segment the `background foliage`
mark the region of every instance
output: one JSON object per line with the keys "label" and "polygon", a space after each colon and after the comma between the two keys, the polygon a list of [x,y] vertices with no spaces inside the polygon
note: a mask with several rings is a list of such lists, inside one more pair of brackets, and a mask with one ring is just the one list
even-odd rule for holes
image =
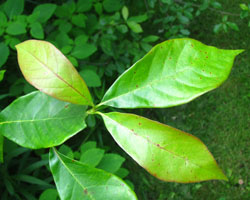
{"label": "background foliage", "polygon": [[[249,88],[250,57],[249,53],[250,15],[250,6],[247,0],[190,0],[186,1],[178,0],[141,0],[137,1],[127,0],[64,0],[56,1],[9,0],[1,1],[0,10],[0,110],[17,97],[35,90],[22,77],[17,65],[15,45],[29,38],[48,40],[53,43],[67,56],[83,77],[90,88],[96,102],[100,100],[107,89],[119,75],[145,54],[155,44],[170,38],[185,37],[192,37],[210,45],[228,49],[246,49],[245,53],[237,59],[229,80],[220,88],[195,100],[190,103],[176,108],[151,110],[144,111],[137,109],[137,113],[176,127],[185,131],[193,133],[204,141],[228,176],[229,182],[216,181],[192,184],[164,183],[149,175],[132,160],[116,145],[103,126],[100,120],[90,115],[87,121],[89,128],[68,141],[66,145],[61,146],[60,150],[68,155],[80,160],[85,155],[82,149],[82,145],[90,145],[89,140],[94,141],[92,150],[108,172],[113,166],[109,163],[116,163],[116,173],[134,186],[139,199],[236,199],[247,199],[250,188],[248,169],[249,169]],[[0,191],[3,199],[37,199],[47,195],[55,199],[57,195],[48,167],[48,159],[47,150],[41,150],[33,151],[20,147],[5,139],[4,144],[4,163],[0,165]],[[93,163],[99,165],[97,161],[89,161]]]}

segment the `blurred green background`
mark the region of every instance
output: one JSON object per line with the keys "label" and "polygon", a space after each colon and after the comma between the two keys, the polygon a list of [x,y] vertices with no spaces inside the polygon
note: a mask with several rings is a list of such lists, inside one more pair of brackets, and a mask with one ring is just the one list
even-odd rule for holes
{"label": "blurred green background", "polygon": [[[196,199],[217,200],[244,200],[250,197],[249,167],[250,149],[250,50],[250,2],[246,0],[142,0],[135,1],[129,0],[36,0],[8,0],[0,2],[0,109],[2,110],[16,98],[35,90],[23,78],[18,68],[16,54],[15,45],[30,38],[46,40],[52,42],[67,56],[83,77],[94,95],[95,101],[99,102],[104,93],[118,76],[150,50],[155,44],[171,38],[190,37],[198,40],[206,44],[226,49],[246,49],[236,59],[231,74],[226,82],[217,89],[198,98],[190,103],[177,107],[165,109],[138,109],[127,112],[133,112],[175,127],[198,137],[205,143],[227,176],[229,181],[213,181],[191,184],[166,183],[158,180],[149,174],[132,160],[114,141],[107,131],[99,118],[88,118],[87,122],[89,127],[76,136],[67,141],[65,146],[61,147],[61,152],[71,153],[76,159],[81,157],[81,146],[88,141],[93,141],[107,153],[114,153],[123,157],[118,166],[128,170],[129,174],[123,177],[133,187],[140,200]],[[5,139],[4,144],[4,163],[0,163],[0,189],[1,199],[42,199],[41,195],[43,191],[55,188],[52,177],[49,172],[47,157],[48,150],[41,150],[33,151],[20,147]]]}

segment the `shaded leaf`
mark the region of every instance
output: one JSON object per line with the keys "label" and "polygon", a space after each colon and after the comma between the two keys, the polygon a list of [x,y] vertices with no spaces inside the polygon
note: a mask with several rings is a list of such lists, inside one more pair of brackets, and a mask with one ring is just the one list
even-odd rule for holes
{"label": "shaded leaf", "polygon": [[18,54],[18,62],[21,70],[26,80],[39,90],[60,100],[66,101],[77,104],[86,105],[93,105],[92,99],[88,89],[85,83],[81,77],[73,66],[65,56],[53,45],[48,42],[35,40],[28,40],[16,46]]}
{"label": "shaded leaf", "polygon": [[77,12],[81,12],[79,13],[84,12],[85,12],[90,10],[92,6],[93,0],[78,0],[76,5],[77,11]]}
{"label": "shaded leaf", "polygon": [[133,21],[128,21],[127,23],[129,27],[132,31],[136,33],[140,33],[144,31],[142,29],[140,25],[140,24],[137,23]]}
{"label": "shaded leaf", "polygon": [[4,27],[8,24],[7,17],[5,15],[1,10],[0,13],[0,27]]}
{"label": "shaded leaf", "polygon": [[113,173],[117,172],[125,160],[123,157],[117,154],[108,153],[110,154],[105,154],[103,158],[97,167],[111,173]]}
{"label": "shaded leaf", "polygon": [[108,12],[113,12],[117,11],[121,9],[124,3],[123,4],[123,0],[104,0],[103,3],[104,10]]}
{"label": "shaded leaf", "polygon": [[83,153],[82,154],[80,158],[80,161],[83,163],[92,167],[96,167],[100,162],[102,159],[104,155],[104,150],[96,148],[93,148],[88,150]]}
{"label": "shaded leaf", "polygon": [[207,46],[193,39],[173,39],[156,45],[150,52],[120,76],[106,93],[103,98],[101,105],[107,105],[122,108],[137,108],[142,107],[146,108],[153,107],[170,107],[186,103],[207,92],[217,87],[226,80],[231,70],[235,56],[242,52],[242,50],[222,50],[211,46]]}
{"label": "shaded leaf", "polygon": [[159,38],[159,36],[154,35],[150,35],[142,39],[142,41],[148,43],[152,42],[156,42]]}
{"label": "shaded leaf", "polygon": [[108,130],[116,141],[137,163],[143,167],[150,173],[161,180],[179,182],[183,183],[204,181],[207,180],[218,179],[227,180],[227,179],[216,163],[213,157],[204,144],[197,138],[191,135],[166,125],[133,114],[129,114],[114,112],[110,113],[98,113],[102,116]]}
{"label": "shaded leaf", "polygon": [[32,16],[35,13],[39,13],[38,17],[37,18],[38,21],[42,23],[44,23],[48,21],[51,17],[55,11],[57,6],[57,5],[49,3],[44,3],[46,4],[41,4],[36,7],[35,8],[33,11]]}
{"label": "shaded leaf", "polygon": [[126,21],[129,15],[129,12],[127,7],[125,6],[123,6],[122,11],[122,15],[125,21]]}
{"label": "shaded leaf", "polygon": [[11,35],[18,35],[26,33],[26,24],[21,22],[15,21],[17,22],[10,22],[7,27],[6,32]]}
{"label": "shaded leaf", "polygon": [[96,142],[94,141],[89,141],[87,142],[82,144],[80,148],[80,150],[82,154],[88,150],[91,149],[96,148]]}
{"label": "shaded leaf", "polygon": [[24,0],[7,0],[4,4],[4,10],[7,15],[9,18],[10,19],[14,16],[16,16],[22,14],[22,13],[24,9]]}
{"label": "shaded leaf", "polygon": [[7,70],[0,70],[0,81],[2,81],[4,77],[4,75],[6,71]]}
{"label": "shaded leaf", "polygon": [[30,32],[33,37],[37,39],[43,39],[44,37],[44,35],[43,28],[39,22],[34,22],[36,23],[31,24],[31,28]]}
{"label": "shaded leaf", "polygon": [[50,166],[59,195],[62,200],[75,199],[82,199],[105,200],[130,200],[137,199],[133,191],[119,178],[109,173],[99,169],[94,168],[77,161],[68,158],[58,152],[54,148],[50,150]]}
{"label": "shaded leaf", "polygon": [[82,76],[88,87],[97,87],[101,86],[101,80],[97,73],[94,71],[89,69],[85,69],[79,72],[81,76]]}
{"label": "shaded leaf", "polygon": [[97,50],[96,46],[92,44],[86,44],[88,43],[84,44],[80,46],[75,46],[75,47],[72,51],[71,55],[79,59],[84,59],[90,56],[96,52]]}
{"label": "shaded leaf", "polygon": [[74,158],[74,154],[71,148],[68,146],[64,144],[62,145],[61,145],[58,151],[68,157],[72,159]]}
{"label": "shaded leaf", "polygon": [[1,57],[0,62],[0,67],[2,67],[6,62],[8,58],[10,51],[9,53],[9,49],[7,45],[2,42],[0,44],[0,53]]}
{"label": "shaded leaf", "polygon": [[41,92],[37,91],[19,98],[12,103],[0,113],[0,131],[4,136],[22,146],[35,149],[55,146],[62,143],[86,127],[84,120],[86,116],[86,106],[76,105],[60,101],[49,96]]}
{"label": "shaded leaf", "polygon": [[57,200],[58,194],[57,190],[55,189],[48,189],[46,190],[40,195],[39,200]]}

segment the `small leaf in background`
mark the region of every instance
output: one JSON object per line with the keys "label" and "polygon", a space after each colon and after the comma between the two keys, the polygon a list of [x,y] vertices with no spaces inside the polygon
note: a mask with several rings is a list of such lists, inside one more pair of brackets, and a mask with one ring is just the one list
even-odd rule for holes
{"label": "small leaf in background", "polygon": [[73,66],[78,67],[79,64],[78,63],[77,59],[75,57],[68,55],[67,57],[72,64]]}
{"label": "small leaf in background", "polygon": [[96,148],[96,142],[94,141],[89,141],[87,142],[82,144],[80,148],[80,150],[81,154],[82,154],[90,149]]}
{"label": "small leaf in background", "polygon": [[[28,40],[16,46],[18,54],[18,62],[21,70],[26,80],[35,87],[40,90],[47,94],[52,96],[60,100],[82,105],[93,105],[92,99],[88,89],[84,81],[74,67],[69,61],[55,46],[48,42],[44,41]],[[31,66],[30,63],[34,63]]]}
{"label": "small leaf in background", "polygon": [[[63,54],[69,54],[73,48],[73,46],[71,45],[67,45],[63,47],[62,46],[61,50]],[[75,66],[73,63],[72,64]]]}
{"label": "small leaf in background", "polygon": [[124,34],[125,33],[129,32],[128,31],[128,27],[126,25],[122,24],[117,26],[116,25],[117,30]]}
{"label": "small leaf in background", "polygon": [[[157,178],[165,181],[186,183],[191,182],[197,182],[216,179],[221,180],[227,180],[227,179],[206,147],[198,138],[166,125],[137,115],[123,113],[114,112],[110,113],[98,113],[102,116],[107,128],[115,140],[139,165],[143,167],[151,174]],[[107,166],[113,166],[114,161],[107,162]],[[99,165],[101,165],[104,158],[103,159]]]}
{"label": "small leaf in background", "polygon": [[63,47],[68,45],[72,45],[74,42],[69,36],[67,33],[63,32],[58,32],[60,33],[56,34],[56,36],[55,40],[58,45],[58,47],[62,48]]}
{"label": "small leaf in background", "polygon": [[7,18],[3,12],[1,10],[0,12],[0,27],[4,27],[7,26],[8,23]]}
{"label": "small leaf in background", "polygon": [[42,25],[38,22],[34,22],[36,23],[33,23],[29,26],[31,27],[30,32],[33,37],[37,39],[44,39],[44,33]]}
{"label": "small leaf in background", "polygon": [[137,200],[135,193],[128,187],[126,183],[119,178],[109,173],[102,170],[91,167],[75,160],[70,159],[66,157],[62,154],[58,152],[57,152],[55,148],[50,149],[50,166],[59,195],[61,200],[76,199],[89,199],[102,200],[106,199],[125,200]]}
{"label": "small leaf in background", "polygon": [[124,1],[122,0],[104,0],[103,3],[104,10],[108,12],[112,12],[119,11],[122,7],[124,3]]}
{"label": "small leaf in background", "polygon": [[100,2],[96,2],[98,3],[94,3],[96,4],[94,5],[96,13],[99,13],[97,14],[102,15],[103,11],[103,8],[101,3]]}
{"label": "small leaf in background", "polygon": [[186,29],[181,29],[180,31],[182,35],[186,36],[190,35],[190,31]]}
{"label": "small leaf in background", "polygon": [[149,52],[152,48],[153,46],[147,43],[141,42],[140,44],[142,48],[145,52]]}
{"label": "small leaf in background", "polygon": [[72,23],[77,26],[81,28],[84,28],[86,26],[85,22],[87,18],[84,14],[79,14],[77,15],[73,15],[72,18]]}
{"label": "small leaf in background", "polygon": [[128,176],[129,172],[126,168],[119,168],[119,169],[115,174],[121,178],[123,179]]}
{"label": "small leaf in background", "polygon": [[10,19],[12,19],[14,15],[15,16],[22,14],[22,13],[24,9],[24,0],[8,0],[4,3],[3,7],[6,14],[9,18]]}
{"label": "small leaf in background", "polygon": [[79,59],[83,59],[87,58],[96,52],[97,50],[96,46],[93,44],[88,44],[86,43],[80,46],[74,46],[76,47],[72,50],[71,55]]}
{"label": "small leaf in background", "polygon": [[141,15],[130,17],[128,21],[133,21],[137,23],[141,23],[147,20],[148,18],[149,17],[145,14],[143,15]]}
{"label": "small leaf in background", "polygon": [[82,34],[78,36],[75,38],[75,45],[80,46],[84,45],[88,40],[89,36],[84,34]]}
{"label": "small leaf in background", "polygon": [[2,81],[4,77],[4,75],[6,71],[7,70],[0,70],[0,81]]}
{"label": "small leaf in background", "polygon": [[214,33],[217,33],[215,34],[219,33],[222,29],[222,24],[220,23],[221,24],[216,24],[213,29]]}
{"label": "small leaf in background", "polygon": [[39,200],[57,200],[58,194],[57,190],[55,189],[45,189],[47,190],[43,191],[39,198]]}
{"label": "small leaf in background", "polygon": [[84,68],[83,70],[79,72],[81,76],[82,76],[88,87],[97,87],[101,86],[101,80],[97,73],[95,71],[87,69],[85,70]]}
{"label": "small leaf in background", "polygon": [[105,151],[101,149],[95,148],[93,148],[88,150],[83,153],[82,154],[80,158],[80,162],[81,162],[88,165],[92,167],[96,167],[100,162],[102,159],[104,155],[104,153]]}
{"label": "small leaf in background", "polygon": [[37,22],[38,19],[40,15],[40,12],[33,12],[32,14],[27,17],[27,22],[31,24]]}
{"label": "small leaf in background", "polygon": [[40,23],[44,23],[48,21],[51,18],[57,7],[57,5],[49,3],[44,3],[46,4],[41,4],[36,7],[35,8],[33,11],[32,16],[35,13],[39,13],[39,17],[38,15],[37,19]]}
{"label": "small leaf in background", "polygon": [[154,35],[150,35],[142,39],[142,41],[147,43],[156,42],[159,38],[159,36]]}
{"label": "small leaf in background", "polygon": [[[41,92],[36,91],[17,99],[7,107],[0,113],[0,131],[2,135],[22,146],[34,149],[52,147],[62,143],[86,127],[84,120],[86,116],[86,106],[72,104],[55,99]],[[19,112],[21,108],[22,112]]]}
{"label": "small leaf in background", "polygon": [[125,6],[123,6],[122,11],[122,15],[125,21],[127,20],[129,15],[129,11],[127,7]]}
{"label": "small leaf in background", "polygon": [[113,173],[117,172],[125,160],[126,159],[121,156],[117,154],[109,153],[110,154],[105,154],[103,158],[97,167],[98,168],[102,169],[108,172]]}
{"label": "small leaf in background", "polygon": [[78,0],[76,4],[77,12],[81,13],[84,12],[89,11],[91,9],[93,2],[93,0]]}
{"label": "small leaf in background", "polygon": [[10,22],[7,27],[6,32],[11,35],[18,35],[26,33],[26,24],[19,22]]}
{"label": "small leaf in background", "polygon": [[192,39],[184,38],[182,39],[172,39],[159,44],[152,48],[150,52],[136,63],[128,70],[120,76],[105,94],[102,101],[99,105],[107,105],[122,108],[138,108],[161,107],[170,107],[180,105],[189,102],[194,99],[211,90],[216,88],[226,80],[232,68],[235,57],[244,50],[225,50],[206,45]]}
{"label": "small leaf in background", "polygon": [[3,163],[3,148],[4,142],[4,138],[0,132],[0,163]]}
{"label": "small leaf in background", "polygon": [[68,146],[64,144],[62,145],[61,145],[58,151],[68,157],[73,159],[74,158],[74,154],[71,148]]}
{"label": "small leaf in background", "polygon": [[62,23],[60,23],[59,28],[60,31],[63,32],[67,33],[71,31],[72,27],[72,24],[66,21],[62,21]]}
{"label": "small leaf in background", "polygon": [[140,33],[144,31],[142,29],[140,25],[140,24],[137,23],[133,21],[127,21],[127,23],[129,27],[132,31],[136,33]]}
{"label": "small leaf in background", "polygon": [[15,46],[20,43],[22,42],[17,38],[13,37],[11,38],[10,38],[9,42],[9,46],[12,47],[10,48],[16,51],[16,47]]}
{"label": "small leaf in background", "polygon": [[226,23],[232,30],[239,31],[239,27],[237,26],[238,25],[232,22],[228,22]]}
{"label": "small leaf in background", "polygon": [[96,123],[96,120],[94,115],[88,115],[86,121],[88,127],[95,127]]}
{"label": "small leaf in background", "polygon": [[9,53],[9,49],[8,47],[5,43],[1,42],[0,45],[0,53],[1,57],[0,62],[0,68],[5,64],[8,58],[10,51]]}
{"label": "small leaf in background", "polygon": [[241,9],[245,11],[248,11],[248,6],[246,4],[242,3],[243,4],[239,4]]}

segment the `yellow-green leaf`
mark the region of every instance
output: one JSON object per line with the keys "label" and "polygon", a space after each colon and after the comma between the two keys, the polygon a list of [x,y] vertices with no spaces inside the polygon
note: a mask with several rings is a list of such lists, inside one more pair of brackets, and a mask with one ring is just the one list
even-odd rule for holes
{"label": "yellow-green leaf", "polygon": [[18,54],[18,62],[21,70],[26,80],[39,90],[60,100],[70,102],[75,104],[88,105],[93,105],[92,99],[88,89],[84,81],[70,62],[55,46],[50,43],[45,41],[33,40],[28,40],[16,46]]}

